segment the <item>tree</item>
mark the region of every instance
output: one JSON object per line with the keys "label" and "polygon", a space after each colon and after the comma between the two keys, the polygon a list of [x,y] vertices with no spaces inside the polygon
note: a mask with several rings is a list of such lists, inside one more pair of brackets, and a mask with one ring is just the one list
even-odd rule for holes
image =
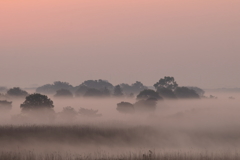
{"label": "tree", "polygon": [[121,113],[134,113],[134,105],[128,102],[120,102],[122,103],[118,103],[117,106],[117,110]]}
{"label": "tree", "polygon": [[161,97],[162,96],[163,98],[172,99],[176,99],[177,98],[175,94],[171,89],[165,88],[158,88],[157,91]]}
{"label": "tree", "polygon": [[111,95],[111,94],[108,88],[106,86],[102,91],[102,95],[107,97]]}
{"label": "tree", "polygon": [[84,85],[80,85],[75,93],[75,96],[78,97],[83,96],[90,88]]}
{"label": "tree", "polygon": [[174,77],[169,77],[165,76],[164,78],[159,80],[155,85],[154,83],[154,87],[157,89],[162,88],[166,88],[171,90],[174,91],[178,86],[177,82],[174,80]]}
{"label": "tree", "polygon": [[29,94],[27,92],[23,90],[18,87],[13,87],[15,88],[12,88],[7,91],[7,95],[9,96],[16,97],[25,97]]}
{"label": "tree", "polygon": [[142,82],[137,81],[131,85],[123,83],[121,84],[120,85],[122,89],[125,94],[136,93],[138,93],[145,89],[146,89],[148,88],[141,83]]}
{"label": "tree", "polygon": [[81,108],[80,108],[78,113],[82,116],[89,117],[100,117],[103,115],[98,113],[97,114],[98,110],[89,109]]}
{"label": "tree", "polygon": [[102,97],[103,95],[101,91],[97,89],[93,88],[89,88],[84,95],[86,97]]}
{"label": "tree", "polygon": [[197,87],[186,87],[188,88],[195,91],[200,97],[203,97],[205,93],[206,92],[202,89]]}
{"label": "tree", "polygon": [[0,110],[3,111],[11,110],[12,106],[12,102],[10,102],[6,100],[0,100]]}
{"label": "tree", "polygon": [[150,98],[154,98],[158,100],[161,100],[163,98],[155,91],[150,89],[146,89],[142,91],[137,95],[137,100],[146,100]]}
{"label": "tree", "polygon": [[147,89],[148,88],[141,83],[142,82],[137,81],[131,85],[133,90],[135,93],[138,92],[142,91],[143,90]]}
{"label": "tree", "polygon": [[36,91],[36,92],[46,94],[53,94],[57,92],[55,91],[62,89],[66,89],[71,91],[75,88],[67,82],[56,81],[52,84],[47,84],[37,88]]}
{"label": "tree", "polygon": [[138,101],[134,104],[136,112],[137,111],[154,111],[156,108],[157,102],[158,100],[162,100],[163,99],[156,91],[149,89],[147,89],[142,91],[137,95],[137,99]]}
{"label": "tree", "polygon": [[117,97],[123,96],[122,90],[120,86],[121,85],[118,85],[114,87],[114,91],[113,95]]}
{"label": "tree", "polygon": [[20,106],[22,109],[22,111],[27,111],[43,109],[52,109],[54,107],[53,102],[52,100],[45,95],[44,95],[37,93],[33,93],[35,94],[30,94],[30,95],[26,97],[25,101]]}
{"label": "tree", "polygon": [[75,109],[70,106],[67,106],[66,108],[65,106],[60,114],[60,118],[63,120],[73,120],[77,115],[78,114],[76,110],[75,112]]}
{"label": "tree", "polygon": [[186,87],[178,87],[175,89],[175,93],[178,98],[193,98],[197,99],[200,98],[198,94],[193,90]]}
{"label": "tree", "polygon": [[73,98],[73,95],[69,90],[65,89],[59,89],[61,90],[57,90],[55,95],[53,96],[57,97],[61,97],[64,98],[62,97],[69,98]]}
{"label": "tree", "polygon": [[149,98],[147,99],[143,99],[139,100],[134,104],[136,112],[137,111],[145,112],[148,111],[146,112],[151,111],[155,111],[158,99],[154,98]]}
{"label": "tree", "polygon": [[109,89],[112,89],[113,87],[114,86],[110,83],[108,81],[99,79],[100,80],[89,80],[85,81],[80,85],[84,85],[88,87],[89,88],[100,89],[98,90],[105,88],[105,87]]}

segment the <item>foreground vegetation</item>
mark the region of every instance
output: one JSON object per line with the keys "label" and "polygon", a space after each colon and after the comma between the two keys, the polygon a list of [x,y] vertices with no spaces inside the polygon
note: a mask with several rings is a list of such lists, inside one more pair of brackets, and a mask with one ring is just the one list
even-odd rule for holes
{"label": "foreground vegetation", "polygon": [[103,152],[84,154],[74,154],[66,152],[66,153],[57,152],[47,153],[36,153],[33,151],[20,151],[12,152],[14,151],[6,152],[1,152],[0,155],[0,159],[9,160],[239,160],[240,158],[240,153],[238,152],[228,153],[230,152],[220,152],[216,153],[210,152],[210,153],[206,151],[206,152],[199,153],[195,152],[180,152],[182,151],[174,152],[166,152],[154,153],[154,152],[150,150],[145,152],[140,151],[136,153],[129,152],[127,153],[123,153],[119,155],[112,155],[108,153]]}

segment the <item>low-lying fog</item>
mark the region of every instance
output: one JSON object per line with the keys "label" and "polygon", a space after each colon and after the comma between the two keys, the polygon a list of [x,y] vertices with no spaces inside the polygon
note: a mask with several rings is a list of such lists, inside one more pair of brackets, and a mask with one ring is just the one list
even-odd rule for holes
{"label": "low-lying fog", "polygon": [[[57,151],[86,152],[96,152],[100,150],[113,153],[117,153],[129,151],[148,150],[155,150],[156,152],[164,150],[193,150],[198,151],[205,150],[209,151],[230,150],[240,150],[240,94],[214,94],[218,99],[180,100],[169,100],[159,101],[155,112],[127,114],[120,113],[116,109],[117,103],[124,101],[134,103],[136,99],[122,98],[116,99],[110,98],[100,99],[84,98],[62,99],[50,97],[54,102],[54,109],[56,113],[62,112],[63,107],[70,106],[77,111],[82,108],[97,110],[101,117],[86,117],[79,115],[74,119],[60,119],[59,117],[52,121],[48,121],[33,118],[22,121],[12,118],[21,113],[20,105],[25,99],[19,99],[13,100],[13,105],[12,110],[8,113],[2,113],[1,118],[0,136],[1,150],[15,150],[22,149],[40,151],[50,150]],[[229,99],[230,95],[236,99]]]}

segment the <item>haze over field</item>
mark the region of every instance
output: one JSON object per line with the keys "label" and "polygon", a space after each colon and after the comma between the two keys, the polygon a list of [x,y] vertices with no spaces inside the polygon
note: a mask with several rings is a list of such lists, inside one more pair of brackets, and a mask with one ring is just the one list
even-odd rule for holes
{"label": "haze over field", "polygon": [[0,154],[0,159],[16,160],[80,160],[92,159],[111,160],[157,160],[161,159],[176,160],[211,160],[222,159],[227,160],[240,159],[240,74],[239,70],[240,66],[240,0],[99,0],[0,0]]}
{"label": "haze over field", "polygon": [[141,0],[103,0],[99,1],[75,0],[68,1],[62,0],[43,0],[39,1],[21,0],[0,0],[0,63],[1,85],[10,87],[15,86],[26,87],[44,84],[58,80],[66,81],[76,85],[81,81],[89,79],[106,79],[115,84],[122,82],[132,83],[138,80],[150,86],[160,77],[167,75],[174,76],[181,85],[197,86],[204,88],[239,87],[240,76],[239,71],[240,48],[239,44],[240,38],[240,0],[212,0],[208,1],[186,0],[153,0],[149,1]]}

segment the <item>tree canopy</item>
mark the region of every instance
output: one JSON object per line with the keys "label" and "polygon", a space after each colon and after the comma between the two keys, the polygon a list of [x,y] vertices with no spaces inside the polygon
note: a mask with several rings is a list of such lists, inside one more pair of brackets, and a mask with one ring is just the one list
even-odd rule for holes
{"label": "tree canopy", "polygon": [[28,94],[29,93],[23,90],[18,87],[13,87],[15,88],[12,88],[7,91],[7,95],[9,96],[20,97],[26,97]]}
{"label": "tree canopy", "polygon": [[55,97],[64,98],[64,97],[67,98],[73,98],[73,95],[69,90],[65,89],[59,89],[61,90],[57,90],[55,96],[54,94]]}
{"label": "tree canopy", "polygon": [[36,91],[36,92],[46,94],[53,94],[57,92],[55,91],[62,89],[66,89],[71,91],[75,88],[67,82],[56,81],[52,84],[47,84],[37,88]]}
{"label": "tree canopy", "polygon": [[121,113],[133,113],[134,111],[134,105],[128,102],[120,102],[122,103],[118,103],[117,106],[117,110]]}
{"label": "tree canopy", "polygon": [[155,82],[154,87],[157,89],[161,88],[165,88],[169,89],[173,91],[174,90],[178,87],[178,85],[174,78],[175,77],[169,77],[165,76],[165,77],[161,79],[156,83]]}
{"label": "tree canopy", "polygon": [[137,99],[140,100],[146,100],[150,98],[156,98],[154,99],[159,100],[163,98],[155,91],[150,89],[146,89],[142,91],[137,95]]}
{"label": "tree canopy", "polygon": [[5,100],[0,100],[0,110],[11,110],[12,106],[12,102]]}
{"label": "tree canopy", "polygon": [[205,93],[206,92],[202,89],[198,87],[186,87],[188,88],[195,91],[200,97],[203,97]]}
{"label": "tree canopy", "polygon": [[178,87],[175,89],[175,93],[178,98],[198,98],[196,99],[200,98],[198,94],[193,90],[186,87]]}
{"label": "tree canopy", "polygon": [[116,97],[117,97],[123,96],[123,93],[121,88],[120,85],[118,85],[114,87],[114,91],[113,95]]}
{"label": "tree canopy", "polygon": [[137,81],[131,85],[124,83],[120,84],[120,85],[122,89],[125,94],[136,93],[138,93],[144,90],[145,89],[146,89],[148,88],[141,83],[142,82]]}
{"label": "tree canopy", "polygon": [[100,90],[93,88],[89,88],[84,95],[86,97],[102,97],[103,95],[103,94]]}
{"label": "tree canopy", "polygon": [[40,109],[52,109],[54,107],[53,102],[52,100],[45,95],[44,95],[37,93],[33,93],[35,94],[30,94],[30,95],[26,97],[25,101],[20,106],[22,109],[22,111],[26,111]]}
{"label": "tree canopy", "polygon": [[100,89],[102,89],[106,87],[106,88],[111,89],[113,88],[113,85],[106,80],[102,80],[100,79],[98,80],[89,80],[85,81],[80,85],[83,85],[89,88]]}
{"label": "tree canopy", "polygon": [[158,88],[157,91],[161,97],[162,96],[163,98],[170,99],[176,99],[177,98],[175,94],[171,89],[165,88]]}
{"label": "tree canopy", "polygon": [[78,97],[85,95],[85,94],[90,88],[84,85],[81,85],[76,88],[78,88],[75,93],[75,96]]}

